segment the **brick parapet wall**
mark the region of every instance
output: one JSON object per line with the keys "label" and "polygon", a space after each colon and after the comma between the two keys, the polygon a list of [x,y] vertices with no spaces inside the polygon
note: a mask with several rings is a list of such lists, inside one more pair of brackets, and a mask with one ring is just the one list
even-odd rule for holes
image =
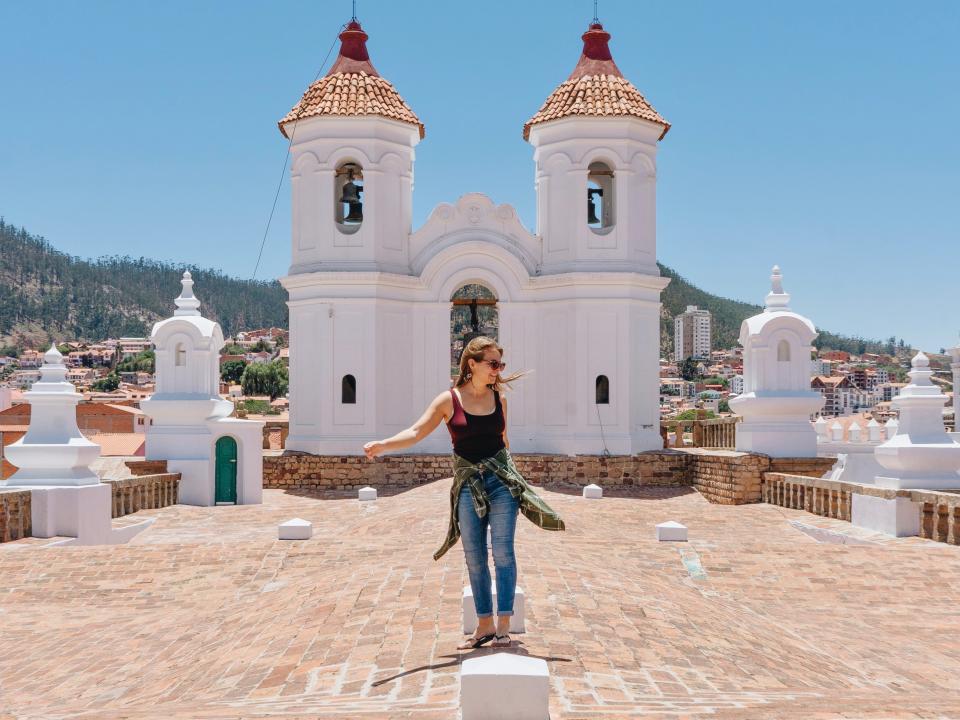
{"label": "brick parapet wall", "polygon": [[[451,477],[453,471],[452,458],[447,454],[384,456],[371,461],[361,456],[321,456],[295,452],[264,455],[263,479],[264,488],[322,490],[350,490],[369,485],[373,487],[411,487]],[[606,488],[665,486],[688,486],[692,484],[693,457],[685,451],[665,450],[641,453],[631,456],[560,455],[516,453],[512,456],[521,473],[534,485],[568,487],[597,483]]]}
{"label": "brick parapet wall", "polygon": [[2,490],[0,494],[0,542],[8,542],[31,536],[32,530],[32,517],[31,492],[27,490]]}
{"label": "brick parapet wall", "polygon": [[122,479],[105,479],[104,483],[110,483],[112,495],[111,508],[112,517],[116,518],[146,509],[156,509],[173,505],[178,503],[179,484],[181,477],[180,473],[163,473]]}
{"label": "brick parapet wall", "polygon": [[788,472],[796,475],[819,477],[832,467],[835,461],[831,458],[774,458],[764,455],[732,451],[686,450],[691,459],[691,484],[709,501],[718,504],[743,504],[760,502],[762,498],[762,484],[764,474],[771,471]]}
{"label": "brick parapet wall", "polygon": [[[763,473],[775,470],[820,477],[835,461],[828,458],[771,458],[767,456],[731,451],[697,450],[649,451],[630,456],[562,455],[515,453],[512,457],[520,471],[533,485],[567,487],[596,483],[607,489],[665,486],[693,486],[712,503],[737,504],[760,502]],[[362,456],[321,456],[289,451],[282,454],[264,455],[263,480],[264,488],[312,490],[351,490],[366,486],[377,487],[411,487],[451,477],[453,470],[451,455],[386,455],[371,461]]]}
{"label": "brick parapet wall", "polygon": [[896,489],[800,476],[786,473],[769,472],[764,475],[762,498],[764,502],[794,509],[801,509],[816,515],[850,521],[852,517],[852,499],[854,495],[867,495],[891,500],[898,497],[907,498],[917,504],[920,515],[920,537],[950,544],[960,545],[960,493],[930,490]]}

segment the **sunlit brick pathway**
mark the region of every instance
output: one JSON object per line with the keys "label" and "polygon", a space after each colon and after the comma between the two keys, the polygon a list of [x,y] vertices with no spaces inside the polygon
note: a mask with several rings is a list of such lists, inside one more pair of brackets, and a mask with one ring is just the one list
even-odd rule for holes
{"label": "sunlit brick pathway", "polygon": [[[266,491],[264,506],[201,508],[180,506],[154,512],[157,522],[130,545],[107,548],[45,548],[32,543],[0,547],[0,718],[381,718],[450,719],[458,716],[460,600],[465,574],[459,545],[437,564],[430,557],[444,536],[448,480],[362,504],[353,498],[305,497]],[[573,494],[544,493],[568,522],[568,533],[545,533],[521,519],[518,534],[521,584],[528,594],[527,632],[516,651],[548,659],[552,685],[552,718],[718,717],[723,718],[960,717],[960,548],[914,539],[876,543],[860,533],[855,544],[817,541],[843,538],[845,524],[827,523],[804,513],[765,505],[730,507],[710,505],[692,490],[660,491],[588,502]],[[312,541],[275,541],[277,522],[296,516],[314,521]],[[691,528],[688,544],[657,544],[652,526],[666,519],[677,519]]]}

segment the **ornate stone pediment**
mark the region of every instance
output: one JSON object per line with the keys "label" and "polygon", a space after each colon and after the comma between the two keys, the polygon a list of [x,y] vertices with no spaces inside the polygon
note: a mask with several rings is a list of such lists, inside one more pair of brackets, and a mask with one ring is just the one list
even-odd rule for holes
{"label": "ornate stone pediment", "polygon": [[496,205],[489,197],[481,193],[469,193],[462,196],[453,204],[441,203],[432,212],[426,223],[410,237],[411,266],[417,273],[435,253],[459,241],[487,240],[510,249],[533,267],[539,262],[541,245],[539,237],[530,233],[520,221],[514,208],[507,204]]}

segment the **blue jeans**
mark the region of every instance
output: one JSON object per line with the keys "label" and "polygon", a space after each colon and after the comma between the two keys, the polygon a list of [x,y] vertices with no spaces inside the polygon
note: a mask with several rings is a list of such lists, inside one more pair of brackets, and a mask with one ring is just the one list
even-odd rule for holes
{"label": "blue jeans", "polygon": [[485,490],[489,499],[489,509],[487,515],[482,519],[477,516],[469,486],[465,483],[460,492],[458,507],[458,517],[465,556],[477,617],[488,617],[493,615],[491,583],[487,552],[487,528],[490,527],[497,586],[497,615],[513,616],[517,573],[514,545],[514,537],[519,504],[495,473],[485,470],[482,475]]}

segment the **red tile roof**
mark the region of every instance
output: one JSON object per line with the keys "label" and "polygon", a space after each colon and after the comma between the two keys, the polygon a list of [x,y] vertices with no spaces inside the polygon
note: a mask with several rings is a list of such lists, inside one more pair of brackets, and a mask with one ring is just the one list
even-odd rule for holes
{"label": "red tile roof", "polygon": [[523,139],[528,139],[531,126],[535,124],[572,116],[608,117],[629,116],[636,117],[664,126],[660,139],[668,132],[670,125],[652,106],[630,81],[624,77],[613,60],[607,44],[611,36],[605,31],[600,23],[593,23],[583,36],[584,48],[580,60],[568,79],[554,90],[537,113],[523,126]]}
{"label": "red tile roof", "polygon": [[352,21],[340,35],[341,45],[340,54],[327,75],[311,85],[294,108],[278,123],[281,133],[288,137],[284,124],[305,118],[323,116],[338,117],[361,116],[379,116],[415,125],[419,130],[420,137],[424,138],[425,130],[423,124],[390,82],[379,76],[369,59],[365,43],[368,36],[357,21]]}

